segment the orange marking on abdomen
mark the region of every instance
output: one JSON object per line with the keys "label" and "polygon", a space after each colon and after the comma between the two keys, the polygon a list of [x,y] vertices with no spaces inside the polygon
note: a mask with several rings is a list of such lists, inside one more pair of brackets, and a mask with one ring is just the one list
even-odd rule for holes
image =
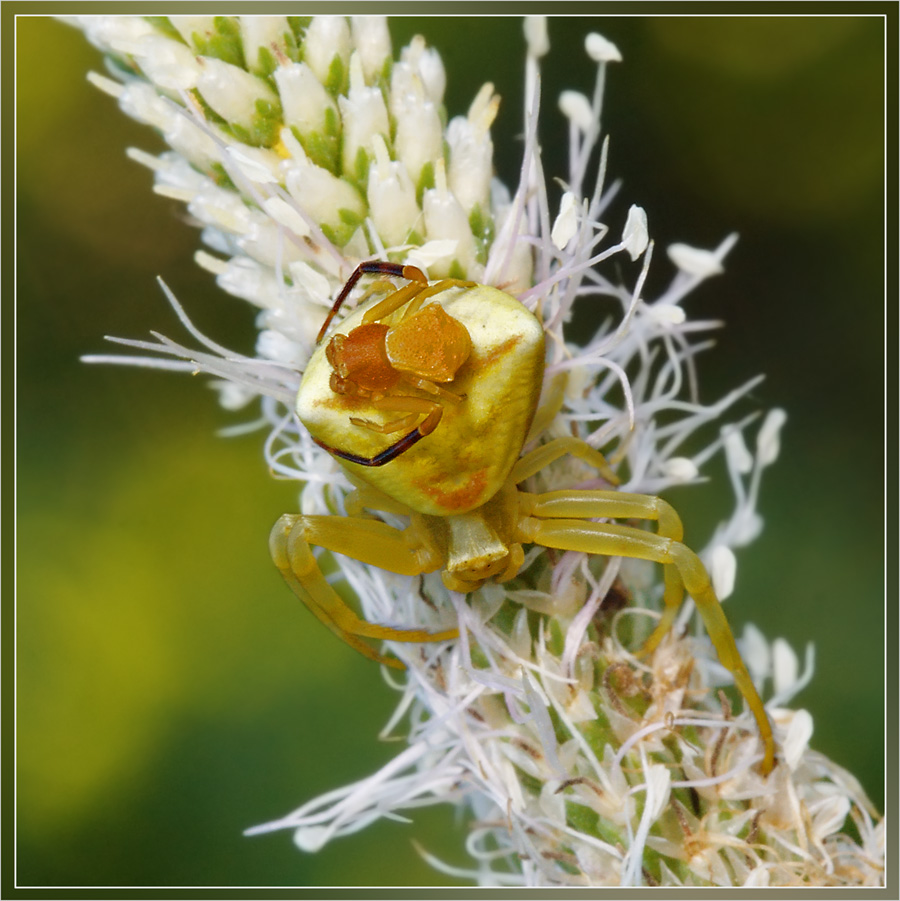
{"label": "orange marking on abdomen", "polygon": [[469,475],[467,483],[459,488],[445,491],[438,485],[429,483],[416,486],[434,501],[437,505],[450,512],[463,512],[479,505],[487,485],[487,469],[483,468]]}

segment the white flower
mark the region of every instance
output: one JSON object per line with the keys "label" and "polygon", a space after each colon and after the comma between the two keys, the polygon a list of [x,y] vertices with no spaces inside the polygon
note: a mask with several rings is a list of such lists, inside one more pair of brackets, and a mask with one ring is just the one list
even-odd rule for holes
{"label": "white flower", "polygon": [[[168,287],[165,292],[197,350],[165,338],[119,341],[147,356],[91,358],[211,374],[222,405],[234,411],[257,399],[269,431],[264,454],[274,473],[298,480],[303,514],[332,513],[348,500],[349,481],[291,414],[300,378],[327,310],[360,260],[381,258],[502,287],[541,317],[547,340],[545,392],[558,395],[559,410],[540,424],[549,436],[576,436],[610,454],[626,491],[652,496],[672,485],[696,482],[713,454],[725,454],[735,507],[702,552],[720,599],[729,596],[737,576],[737,550],[758,535],[763,523],[756,509],[761,472],[777,458],[784,412],[772,411],[758,430],[754,453],[745,438],[753,413],[702,435],[748,395],[758,378],[711,402],[700,400],[694,362],[710,323],[691,322],[682,300],[700,281],[721,272],[734,235],[710,252],[675,243],[667,251],[676,271],[671,284],[653,299],[644,294],[653,252],[643,208],[616,211],[604,186],[608,149],[600,128],[604,68],[622,57],[610,41],[591,33],[584,48],[598,68],[592,95],[568,90],[559,101],[571,124],[569,166],[559,207],[550,199],[538,145],[539,59],[550,50],[544,19],[525,20],[527,110],[521,183],[512,191],[493,177],[491,129],[499,100],[487,83],[463,115],[442,126],[446,76],[439,56],[416,37],[394,63],[385,20],[318,16],[305,25],[297,18],[180,16],[163,25],[132,17],[74,17],[91,41],[114,57],[117,79],[93,77],[129,114],[161,130],[172,150],[155,157],[133,150],[132,157],[153,169],[157,191],[182,201],[203,229],[198,262],[226,290],[258,308],[255,356],[233,354],[196,330]],[[812,678],[811,648],[803,669],[787,644],[748,626],[739,643],[753,681],[772,684],[771,712],[782,761],[766,779],[758,772],[759,743],[755,721],[714,689],[731,681],[706,640],[683,636],[691,605],[652,655],[633,653],[659,619],[662,581],[649,563],[529,549],[517,579],[460,596],[431,573],[413,589],[409,579],[348,558],[340,574],[371,622],[421,623],[433,615],[459,622],[459,641],[395,647],[409,671],[397,685],[402,700],[386,731],[406,730],[406,748],[367,779],[328,793],[251,832],[291,829],[298,848],[310,853],[381,818],[429,804],[455,803],[472,823],[467,847],[476,863],[464,875],[484,884],[534,886],[879,884],[883,881],[883,822],[851,776],[811,749],[812,717],[780,708]],[[537,491],[600,484],[597,470],[566,456],[534,474],[528,486]],[[575,310],[600,298],[618,307],[618,314],[580,345],[563,330]]]}

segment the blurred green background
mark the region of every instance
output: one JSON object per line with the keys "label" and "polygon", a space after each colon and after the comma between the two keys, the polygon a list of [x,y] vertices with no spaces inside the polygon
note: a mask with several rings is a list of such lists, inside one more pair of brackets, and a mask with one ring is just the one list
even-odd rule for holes
{"label": "blurred green background", "polygon": [[[164,276],[203,332],[240,351],[252,348],[252,309],[224,293],[191,260],[200,240],[180,205],[151,194],[151,174],[125,157],[126,146],[160,150],[160,141],[84,80],[103,63],[79,32],[47,18],[19,18],[18,23],[18,879],[20,884],[219,885],[452,884],[421,862],[410,841],[462,865],[464,832],[449,809],[415,812],[415,826],[385,822],[309,856],[293,849],[289,834],[244,839],[242,829],[287,812],[317,794],[369,774],[398,749],[375,738],[396,701],[375,667],[329,637],[293,599],[270,562],[265,541],[273,520],[296,505],[296,486],[269,478],[261,453],[261,434],[223,440],[215,431],[234,422],[199,378],[81,364],[79,355],[106,350],[102,335],[185,337],[153,278]],[[884,790],[883,465],[882,20],[875,18],[578,18],[550,21],[551,54],[545,60],[543,145],[547,175],[565,175],[565,130],[554,99],[563,88],[592,91],[594,72],[583,51],[583,35],[596,29],[618,44],[626,61],[610,69],[603,129],[612,135],[609,174],[625,181],[612,221],[623,222],[628,203],[642,204],[659,248],[677,240],[711,248],[733,229],[742,235],[723,276],[706,283],[686,304],[693,315],[726,319],[717,347],[701,360],[701,387],[708,402],[760,371],[768,377],[742,409],[786,407],[781,458],[765,477],[761,505],[767,526],[760,540],[739,554],[738,588],[726,607],[737,632],[750,619],[770,638],[785,636],[797,651],[816,643],[816,679],[795,701],[815,717],[813,745],[854,772],[880,808]],[[499,174],[513,186],[520,157],[523,42],[516,18],[397,19],[395,49],[418,31],[441,51],[448,71],[447,110],[462,114],[483,80],[493,80],[505,103],[493,130]],[[732,509],[731,492],[721,477],[715,486],[670,492],[697,547]],[[665,254],[658,253],[649,296],[672,276]]]}

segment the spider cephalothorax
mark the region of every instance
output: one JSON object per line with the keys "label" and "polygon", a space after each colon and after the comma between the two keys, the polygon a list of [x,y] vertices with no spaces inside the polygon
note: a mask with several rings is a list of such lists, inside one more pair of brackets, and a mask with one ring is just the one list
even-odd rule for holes
{"label": "spider cephalothorax", "polygon": [[[413,267],[403,267],[408,277],[421,276],[421,282],[412,282],[415,293],[401,290],[366,309],[361,322],[346,333],[335,334],[325,346],[325,356],[332,369],[328,385],[335,394],[366,399],[376,410],[407,415],[381,422],[354,416],[348,417],[351,425],[384,434],[404,431],[408,434],[395,443],[398,454],[411,445],[410,431],[418,420],[415,441],[435,430],[443,415],[444,403],[460,403],[461,396],[442,386],[452,383],[471,354],[472,342],[465,325],[445,311],[438,301],[425,304],[429,290],[421,272]],[[394,451],[389,450],[374,457],[370,465],[382,465],[393,458]],[[452,286],[472,286],[468,283],[447,280],[438,284],[442,291]],[[339,449],[329,448],[334,453],[340,453]]]}

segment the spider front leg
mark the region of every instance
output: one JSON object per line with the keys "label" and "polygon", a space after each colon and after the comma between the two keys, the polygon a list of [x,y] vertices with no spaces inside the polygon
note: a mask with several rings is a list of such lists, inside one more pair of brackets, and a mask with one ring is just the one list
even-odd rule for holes
{"label": "spider front leg", "polygon": [[417,267],[382,261],[366,261],[358,265],[338,295],[316,338],[317,344],[322,340],[332,320],[362,275],[368,273],[402,277],[423,286],[427,286],[427,278]]}
{"label": "spider front leg", "polygon": [[[366,467],[380,467],[394,460],[423,438],[432,433],[439,423],[443,414],[443,408],[432,402],[415,398],[405,398],[411,403],[406,403],[402,406],[392,405],[389,409],[400,410],[411,409],[417,418],[420,413],[427,413],[426,417],[416,427],[379,453],[371,457],[359,455],[333,447],[314,437],[313,441],[334,456]],[[394,426],[407,421],[406,418],[388,424],[387,428],[362,419],[352,418],[349,420],[355,425],[377,431],[393,430]]]}
{"label": "spider front leg", "polygon": [[285,514],[275,523],[270,536],[270,549],[274,562],[293,591],[315,616],[340,638],[368,658],[395,668],[405,668],[400,661],[381,655],[361,639],[366,638],[403,642],[434,642],[456,639],[459,631],[454,629],[433,633],[420,629],[401,630],[368,622],[359,618],[327,582],[310,548],[311,544],[349,556],[379,568],[405,575],[417,575],[437,569],[440,562],[423,561],[408,544],[404,533],[378,520],[360,517]]}
{"label": "spider front leg", "polygon": [[516,463],[509,477],[514,483],[519,484],[556,460],[566,455],[574,456],[597,469],[606,481],[614,485],[619,484],[619,480],[602,453],[589,445],[581,439],[573,436],[566,436],[553,439],[522,455]]}
{"label": "spider front leg", "polygon": [[[693,599],[722,665],[731,672],[736,685],[754,716],[764,745],[762,772],[767,775],[774,767],[774,737],[764,706],[737,648],[732,632],[705,568],[697,555],[681,542],[682,530],[680,521],[673,509],[660,499],[644,495],[601,491],[571,491],[532,495],[520,494],[520,509],[527,515],[519,522],[526,541],[563,550],[650,560],[665,565],[664,611],[660,622],[642,649],[643,654],[655,648],[673,623],[685,589]],[[658,534],[616,523],[598,523],[587,520],[594,517],[651,519],[659,522]]]}

